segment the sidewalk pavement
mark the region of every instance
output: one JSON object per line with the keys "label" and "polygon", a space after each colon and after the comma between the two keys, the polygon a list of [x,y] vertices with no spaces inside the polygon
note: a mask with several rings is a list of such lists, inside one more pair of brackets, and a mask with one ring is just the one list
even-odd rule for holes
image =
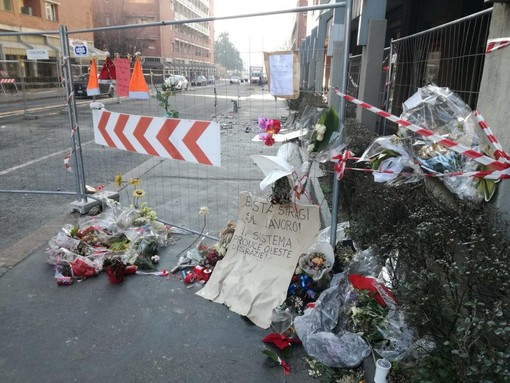
{"label": "sidewalk pavement", "polygon": [[[51,265],[47,264],[45,250],[48,241],[66,223],[76,223],[76,214],[64,214],[10,248],[9,265],[0,272],[0,320],[3,332],[0,350],[0,381],[9,383],[74,382],[106,381],[129,383],[148,382],[223,382],[227,383],[241,380],[247,383],[284,382],[283,369],[261,352],[267,347],[261,340],[272,331],[259,328],[224,306],[205,299],[195,294],[201,285],[188,286],[174,276],[167,277],[134,275],[127,276],[123,284],[110,286],[105,273],[69,286],[57,286]],[[292,369],[287,382],[309,382],[308,367],[303,358],[306,354],[301,346],[293,346],[287,356],[278,350]],[[160,250],[161,262],[159,270],[172,268],[177,263],[179,253],[185,251],[197,238],[195,234],[179,234],[176,243]]]}
{"label": "sidewalk pavement", "polygon": [[[57,286],[53,277],[53,268],[46,263],[45,249],[50,238],[57,233],[59,225],[67,219],[72,223],[73,215],[63,215],[28,241],[18,250],[30,254],[0,277],[0,321],[3,331],[0,352],[0,381],[12,383],[76,382],[105,381],[129,383],[148,382],[176,382],[183,383],[223,382],[228,383],[240,380],[247,383],[288,382],[297,383],[315,381],[308,374],[308,366],[303,358],[306,354],[301,346],[293,346],[287,354],[264,344],[261,340],[272,330],[263,330],[222,305],[206,300],[195,294],[201,285],[188,286],[174,276],[128,276],[122,285],[109,285],[105,274],[68,286]],[[161,263],[159,269],[171,269],[177,262],[179,254],[187,249],[196,239],[196,235],[176,235],[177,243],[161,250]],[[283,370],[261,352],[267,347],[278,352],[292,368],[285,381]]]}
{"label": "sidewalk pavement", "polygon": [[[9,383],[74,382],[108,381],[129,383],[148,382],[230,382],[239,381],[261,383],[284,381],[283,369],[270,360],[261,352],[265,346],[261,340],[270,331],[261,329],[221,305],[206,300],[195,294],[200,285],[188,287],[174,276],[167,277],[131,275],[121,285],[110,285],[105,274],[68,286],[57,286],[53,278],[53,268],[45,262],[44,244],[23,261],[0,278],[0,322],[2,326],[2,346],[0,350],[0,381]],[[178,235],[176,244],[162,249],[160,270],[169,269],[176,264],[176,255],[187,248],[195,239],[195,235]],[[293,367],[287,382],[309,382],[302,346],[293,348],[287,362]]]}
{"label": "sidewalk pavement", "polygon": [[30,89],[25,90],[24,95],[22,90],[20,86],[18,86],[18,91],[14,90],[7,90],[4,92],[0,90],[0,102],[18,101],[21,99],[22,101],[25,96],[27,100],[41,99],[44,98],[51,98],[60,97],[65,98],[65,89],[61,87],[44,88]]}

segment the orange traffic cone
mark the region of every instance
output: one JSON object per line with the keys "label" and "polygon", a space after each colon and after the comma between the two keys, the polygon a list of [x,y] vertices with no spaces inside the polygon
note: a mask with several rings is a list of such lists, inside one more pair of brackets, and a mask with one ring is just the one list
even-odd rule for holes
{"label": "orange traffic cone", "polygon": [[87,95],[90,96],[98,95],[100,94],[97,76],[97,69],[96,60],[92,59],[89,73],[89,77],[87,87]]}
{"label": "orange traffic cone", "polygon": [[129,98],[136,99],[149,99],[149,92],[148,87],[143,74],[140,57],[137,57],[135,63],[129,86]]}

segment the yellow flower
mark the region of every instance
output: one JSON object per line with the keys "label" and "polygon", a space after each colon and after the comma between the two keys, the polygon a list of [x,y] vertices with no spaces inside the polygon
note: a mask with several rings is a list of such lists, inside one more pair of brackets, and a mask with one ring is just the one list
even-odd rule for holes
{"label": "yellow flower", "polygon": [[122,175],[116,175],[114,179],[114,182],[116,186],[121,187],[123,182]]}
{"label": "yellow flower", "polygon": [[209,211],[208,207],[204,206],[203,206],[200,208],[199,215],[203,216],[207,216],[209,212]]}
{"label": "yellow flower", "polygon": [[140,198],[144,196],[145,195],[145,191],[142,189],[136,189],[132,192],[132,196],[135,198]]}
{"label": "yellow flower", "polygon": [[128,181],[129,185],[135,186],[139,186],[141,183],[140,179],[138,178],[133,178]]}

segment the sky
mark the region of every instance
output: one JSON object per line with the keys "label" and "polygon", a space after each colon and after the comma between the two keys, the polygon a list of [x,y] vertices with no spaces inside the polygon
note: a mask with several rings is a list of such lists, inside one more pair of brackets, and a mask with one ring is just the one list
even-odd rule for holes
{"label": "sky", "polygon": [[[285,14],[260,17],[241,18],[215,22],[215,39],[223,32],[229,32],[229,39],[240,53],[246,69],[251,65],[263,65],[263,51],[270,51],[279,50],[288,45],[290,40],[296,13]],[[297,0],[214,0],[214,17],[237,15],[243,15],[253,13],[266,12],[296,8]]]}

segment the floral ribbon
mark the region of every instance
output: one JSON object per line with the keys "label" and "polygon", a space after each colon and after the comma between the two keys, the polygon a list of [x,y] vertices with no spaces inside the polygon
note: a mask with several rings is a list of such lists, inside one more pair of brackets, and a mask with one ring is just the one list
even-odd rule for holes
{"label": "floral ribbon", "polygon": [[285,348],[290,347],[292,343],[299,344],[301,344],[301,341],[299,339],[293,338],[288,337],[281,334],[275,333],[270,333],[264,337],[262,341],[265,343],[272,343],[276,345],[280,350],[284,350]]}

